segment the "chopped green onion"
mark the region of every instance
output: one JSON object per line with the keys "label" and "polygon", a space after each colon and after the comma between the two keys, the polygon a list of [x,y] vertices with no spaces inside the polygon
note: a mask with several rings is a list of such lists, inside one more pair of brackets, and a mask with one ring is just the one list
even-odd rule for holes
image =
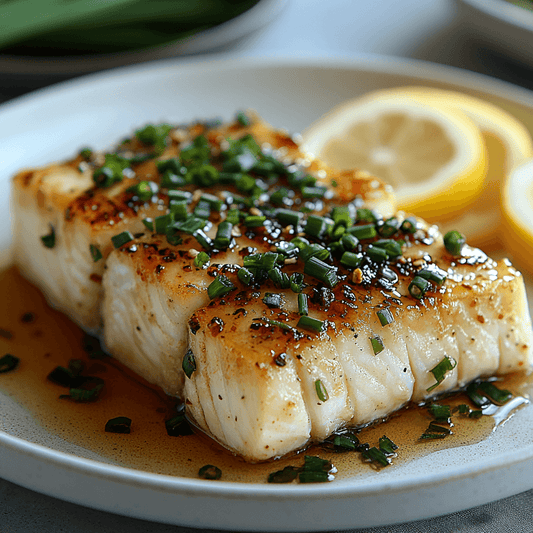
{"label": "chopped green onion", "polygon": [[251,228],[261,227],[264,226],[265,220],[266,222],[267,217],[262,215],[248,215],[250,216],[246,216],[243,222],[246,227]]}
{"label": "chopped green onion", "polygon": [[170,212],[170,214],[163,215],[156,217],[153,222],[154,232],[158,234],[166,234],[167,227],[174,222],[173,216]]}
{"label": "chopped green onion", "polygon": [[115,154],[105,154],[105,164],[101,167],[94,170],[93,179],[97,187],[104,188],[108,188],[114,184],[122,181],[124,176],[123,171],[129,167],[129,160]]}
{"label": "chopped green onion", "polygon": [[51,224],[50,226],[50,231],[47,235],[41,236],[41,240],[45,247],[50,248],[50,249],[54,248],[56,241],[55,229]]}
{"label": "chopped green onion", "polygon": [[200,197],[200,201],[203,201],[208,203],[212,211],[220,212],[221,209],[223,204],[223,201],[215,195],[205,193]]}
{"label": "chopped green onion", "polygon": [[185,220],[188,215],[188,210],[187,201],[183,200],[170,200],[169,203],[170,214],[171,214],[174,220]]}
{"label": "chopped green onion", "polygon": [[187,203],[188,203],[192,200],[192,196],[193,196],[191,192],[180,190],[169,190],[168,192],[167,190],[167,195],[170,201],[176,201],[180,202],[183,201]]}
{"label": "chopped green onion", "polygon": [[145,219],[143,219],[142,222],[147,229],[152,232],[153,232],[154,228],[153,218],[147,218]]}
{"label": "chopped green onion", "polygon": [[511,391],[498,389],[493,383],[487,381],[478,383],[478,389],[482,392],[494,403],[498,405],[502,405],[509,401],[512,397]]}
{"label": "chopped green onion", "polygon": [[274,267],[268,271],[268,277],[273,281],[274,285],[278,288],[284,289],[290,287],[290,281],[288,275],[284,272],[281,271],[278,267]]}
{"label": "chopped green onion", "polygon": [[218,275],[215,279],[208,287],[208,295],[210,299],[221,297],[230,292],[236,288],[230,280],[224,275]]}
{"label": "chopped green onion", "polygon": [[274,191],[270,196],[270,203],[274,205],[282,205],[286,202],[284,201],[289,198],[289,191],[286,187],[282,187]]}
{"label": "chopped green onion", "polygon": [[432,415],[439,421],[448,421],[452,415],[450,406],[439,404],[433,403],[429,405],[429,410]]}
{"label": "chopped green onion", "polygon": [[474,382],[470,383],[467,387],[466,391],[469,398],[477,407],[484,407],[492,402],[486,396],[479,393],[478,389],[479,381]]}
{"label": "chopped green onion", "polygon": [[167,137],[172,128],[172,126],[168,124],[157,124],[159,125],[148,124],[143,128],[136,131],[135,134],[138,140],[147,145],[151,145],[162,151],[168,143]]}
{"label": "chopped green onion", "polygon": [[451,371],[456,367],[457,363],[452,357],[446,355],[434,368],[429,371],[435,376],[436,383],[430,387],[426,389],[428,393],[429,392],[436,388],[439,384],[443,382],[446,376],[447,372]]}
{"label": "chopped green onion", "polygon": [[199,229],[192,233],[194,237],[201,246],[206,250],[211,250],[212,246],[212,241],[203,230]]}
{"label": "chopped green onion", "polygon": [[432,264],[431,268],[426,268],[419,271],[415,274],[418,276],[433,282],[438,286],[442,286],[447,278],[447,272],[439,268]]}
{"label": "chopped green onion", "polygon": [[303,315],[299,320],[297,326],[298,327],[318,333],[324,331],[326,325],[324,321],[318,319]]}
{"label": "chopped green onion", "polygon": [[103,257],[101,252],[97,246],[93,244],[90,244],[90,253],[93,260],[93,262],[95,262],[99,261]]}
{"label": "chopped green onion", "polygon": [[330,473],[323,471],[305,471],[300,473],[298,478],[300,483],[317,483],[326,482],[330,481]]}
{"label": "chopped green onion", "polygon": [[390,312],[390,308],[385,308],[380,310],[376,313],[380,322],[382,326],[385,326],[390,324],[395,321],[391,311]]}
{"label": "chopped green onion", "polygon": [[323,198],[325,195],[327,191],[327,187],[321,186],[315,186],[311,187],[302,187],[301,189],[302,197],[305,198]]}
{"label": "chopped green onion", "polygon": [[386,251],[389,258],[394,258],[402,255],[402,246],[401,242],[391,239],[381,239],[373,243],[373,246],[384,249]]}
{"label": "chopped green onion", "polygon": [[404,233],[409,234],[413,234],[416,232],[417,228],[417,222],[415,217],[407,217],[402,223],[400,227],[401,231]]}
{"label": "chopped green onion", "polygon": [[205,164],[200,166],[196,166],[189,169],[186,175],[186,179],[190,180],[193,183],[201,187],[206,187],[211,186],[217,183],[218,179],[218,170],[210,164]]}
{"label": "chopped green onion", "polygon": [[235,226],[239,224],[240,218],[240,212],[238,208],[232,207],[227,211],[226,218],[225,220]]}
{"label": "chopped green onion", "polygon": [[329,288],[333,288],[338,283],[337,268],[327,264],[315,257],[311,257],[304,265],[304,273],[305,273],[325,283]]}
{"label": "chopped green onion", "polygon": [[194,266],[198,268],[203,268],[209,266],[210,259],[209,255],[206,252],[202,251],[198,253],[194,259]]}
{"label": "chopped green onion", "polygon": [[189,424],[184,413],[181,413],[176,416],[170,419],[165,421],[165,426],[168,436],[175,437],[192,435],[194,433]]}
{"label": "chopped green onion", "polygon": [[198,474],[199,477],[208,480],[217,480],[221,478],[222,474],[221,470],[217,467],[213,465],[208,464],[200,468]]}
{"label": "chopped green onion", "polygon": [[191,349],[188,349],[182,360],[182,368],[186,376],[190,379],[193,373],[196,369],[196,364],[195,357]]}
{"label": "chopped green onion", "polygon": [[323,402],[327,401],[329,399],[329,395],[324,385],[320,379],[319,379],[315,381],[315,387],[316,393],[319,399]]}
{"label": "chopped green onion", "polygon": [[18,357],[8,353],[0,358],[0,373],[6,373],[16,369],[20,361]]}
{"label": "chopped green onion", "polygon": [[345,435],[333,435],[333,444],[336,449],[340,449],[344,451],[351,451],[356,450],[359,445],[359,439],[353,434],[349,433]]}
{"label": "chopped green onion", "polygon": [[380,263],[388,259],[388,254],[386,250],[382,248],[373,245],[369,245],[366,250],[367,255],[373,262]]}
{"label": "chopped green onion", "polygon": [[352,251],[356,248],[359,243],[359,240],[353,234],[347,233],[343,235],[342,234],[341,243],[343,247],[346,251]]}
{"label": "chopped green onion", "polygon": [[274,214],[275,218],[284,226],[292,225],[293,226],[297,226],[300,222],[304,214],[298,211],[293,211],[289,209],[277,208]]}
{"label": "chopped green onion", "polygon": [[189,215],[188,218],[182,221],[175,221],[171,226],[175,229],[184,233],[188,234],[193,235],[197,230],[202,229],[206,226],[206,222],[204,219],[196,217],[193,215]]}
{"label": "chopped green onion", "polygon": [[376,215],[372,210],[364,208],[358,208],[356,211],[356,221],[359,222],[374,222],[376,221],[378,217]]}
{"label": "chopped green onion", "polygon": [[338,225],[333,228],[333,231],[331,235],[331,239],[335,241],[336,241],[340,240],[345,233],[346,231],[346,227],[342,225]]}
{"label": "chopped green onion", "polygon": [[[166,171],[161,177],[160,183],[163,188],[173,189],[187,185],[187,179],[183,175],[179,175],[174,173],[170,171]],[[170,190],[167,192],[171,192]]]}
{"label": "chopped green onion", "polygon": [[225,221],[220,222],[218,226],[216,235],[212,245],[219,250],[223,250],[227,249],[231,242],[233,225],[227,220],[223,220]]}
{"label": "chopped green onion", "polygon": [[303,293],[299,293],[298,296],[298,310],[300,315],[303,316],[307,316],[308,314],[308,295]]}
{"label": "chopped green onion", "polygon": [[292,291],[296,293],[300,293],[303,289],[304,277],[302,273],[296,272],[291,275],[289,279],[290,283],[290,287]]}
{"label": "chopped green onion", "polygon": [[151,199],[154,194],[157,194],[159,187],[155,182],[149,181],[140,181],[140,182],[131,187],[126,190],[126,192],[132,193],[136,196],[142,201],[147,201]]}
{"label": "chopped green onion", "polygon": [[283,256],[274,252],[264,252],[266,253],[255,254],[251,254],[243,258],[243,266],[247,268],[259,268],[269,270],[276,266],[277,260],[283,260]]}
{"label": "chopped green onion", "polygon": [[384,345],[382,340],[379,336],[370,337],[371,345],[375,356],[384,350]]}
{"label": "chopped green onion", "polygon": [[254,280],[254,276],[252,272],[246,268],[242,266],[237,273],[238,278],[242,283],[246,285],[250,285]]}
{"label": "chopped green onion", "polygon": [[93,152],[92,149],[88,148],[84,148],[80,150],[79,154],[83,159],[88,160],[92,157]]}
{"label": "chopped green onion", "polygon": [[125,231],[123,232],[112,237],[111,236],[111,240],[113,244],[115,249],[117,249],[134,239],[133,235],[129,231]]}
{"label": "chopped green onion", "polygon": [[321,239],[325,236],[328,231],[330,224],[327,219],[321,216],[317,215],[309,215],[304,228],[304,232],[308,235],[317,239]]}
{"label": "chopped green onion", "polygon": [[69,394],[60,396],[60,398],[68,398],[78,402],[88,402],[96,400],[104,387],[104,382],[101,378],[88,376],[89,377],[79,378],[77,384],[69,389]]}
{"label": "chopped green onion", "polygon": [[300,249],[299,256],[305,264],[311,257],[315,257],[323,261],[329,260],[331,256],[329,250],[317,243],[313,243]]}
{"label": "chopped green onion", "polygon": [[390,439],[384,435],[380,438],[379,439],[379,448],[384,454],[389,455],[394,455],[396,450],[398,449],[398,446]]}
{"label": "chopped green onion", "polygon": [[282,470],[271,473],[268,477],[267,482],[270,483],[289,483],[295,480],[298,476],[300,469],[296,467],[291,466],[287,466]]}
{"label": "chopped green onion", "polygon": [[369,239],[373,238],[377,236],[377,232],[376,228],[374,224],[368,224],[366,225],[362,225],[349,227],[347,230],[348,233],[355,236],[359,240]]}
{"label": "chopped green onion", "polygon": [[386,237],[390,237],[397,233],[399,229],[400,225],[399,220],[393,217],[388,219],[378,226],[378,232],[381,236]]}
{"label": "chopped green onion", "polygon": [[350,206],[346,205],[347,206],[337,206],[333,208],[330,215],[332,220],[334,221],[335,225],[351,226],[354,222],[353,215],[350,209]]}
{"label": "chopped green onion", "polygon": [[443,426],[438,423],[434,422],[430,422],[430,423],[424,434],[421,435],[420,440],[428,440],[441,439],[447,436],[452,434],[451,428]]}
{"label": "chopped green onion", "polygon": [[387,456],[382,450],[375,447],[372,447],[367,450],[363,451],[362,454],[363,458],[369,461],[374,463],[378,463],[382,466],[386,466],[390,464],[391,460]]}
{"label": "chopped green onion", "polygon": [[210,216],[211,212],[211,208],[210,203],[201,199],[200,199],[194,208],[193,213],[195,216],[204,219],[208,219]]}
{"label": "chopped green onion", "polygon": [[280,308],[282,304],[282,298],[281,294],[277,293],[265,293],[265,294],[262,300],[265,305],[270,308]]}
{"label": "chopped green onion", "polygon": [[124,416],[120,416],[111,419],[106,422],[105,427],[105,432],[108,432],[122,434],[129,434],[131,431],[131,424],[132,420],[129,418]]}
{"label": "chopped green onion", "polygon": [[417,299],[422,299],[427,291],[430,287],[429,281],[419,276],[415,276],[409,285],[408,290],[411,296]]}
{"label": "chopped green onion", "polygon": [[236,116],[236,121],[242,126],[249,126],[250,124],[250,120],[246,114],[245,112],[238,112]]}
{"label": "chopped green onion", "polygon": [[444,235],[444,244],[447,251],[451,254],[455,256],[460,255],[463,247],[466,243],[466,239],[464,235],[458,231],[452,230]]}
{"label": "chopped green onion", "polygon": [[342,256],[340,260],[341,264],[348,268],[356,268],[362,263],[363,255],[359,253],[354,253],[347,251],[342,254]]}

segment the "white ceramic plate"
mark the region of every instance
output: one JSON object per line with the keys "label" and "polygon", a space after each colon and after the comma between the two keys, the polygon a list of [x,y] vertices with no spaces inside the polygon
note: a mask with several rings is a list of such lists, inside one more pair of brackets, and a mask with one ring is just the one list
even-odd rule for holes
{"label": "white ceramic plate", "polygon": [[459,7],[458,18],[470,34],[476,36],[484,44],[528,66],[533,66],[533,49],[530,44],[533,40],[533,12],[504,0],[456,0]]}
{"label": "white ceramic plate", "polygon": [[[104,459],[40,430],[31,417],[7,398],[0,396],[1,427],[0,436],[0,476],[25,487],[76,503],[129,516],[187,526],[234,530],[289,531],[313,531],[365,527],[402,522],[448,513],[502,498],[533,487],[533,407],[523,409],[488,439],[476,445],[441,452],[377,473],[372,470],[324,485],[304,486],[282,486],[213,482],[151,474],[112,465]],[[119,137],[146,122],[164,120],[180,122],[215,116],[232,117],[236,110],[251,107],[276,126],[298,132],[339,102],[373,89],[408,84],[420,84],[461,90],[497,103],[518,116],[533,130],[533,94],[497,81],[453,69],[392,58],[365,58],[346,60],[281,59],[275,60],[205,58],[200,61],[176,60],[120,69],[79,79],[29,95],[0,107],[0,178],[6,191],[8,177],[20,167],[46,163],[72,155],[81,146],[107,147]],[[0,212],[3,219],[0,248],[10,246],[8,196],[0,195]]]}

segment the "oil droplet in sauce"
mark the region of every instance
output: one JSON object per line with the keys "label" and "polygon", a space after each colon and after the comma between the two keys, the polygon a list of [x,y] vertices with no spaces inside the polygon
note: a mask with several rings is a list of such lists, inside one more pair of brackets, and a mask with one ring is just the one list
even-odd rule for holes
{"label": "oil droplet in sauce", "polygon": [[[177,400],[166,395],[111,358],[91,359],[84,347],[85,333],[61,313],[50,308],[39,290],[23,279],[14,267],[0,273],[0,291],[3,297],[0,306],[0,356],[10,352],[21,360],[17,370],[0,375],[0,390],[21,405],[44,430],[84,449],[95,453],[106,462],[158,474],[196,478],[200,467],[206,464],[215,464],[223,471],[223,481],[265,483],[269,473],[289,465],[302,465],[303,457],[294,456],[263,464],[248,464],[202,434],[170,438],[166,431],[165,421],[176,415]],[[409,406],[394,414],[385,422],[364,428],[358,436],[361,441],[377,447],[379,438],[384,434],[399,446],[398,455],[392,462],[400,464],[442,449],[472,444],[488,437],[495,427],[494,419],[488,415],[476,420],[454,416],[453,435],[437,441],[418,441],[432,419],[425,407]],[[84,374],[102,378],[105,383],[102,393],[95,402],[81,403],[59,398],[68,391],[46,379],[48,374],[58,366],[67,367],[70,359],[82,359],[85,364]],[[316,446],[306,450],[306,454],[320,456],[331,461],[338,468],[337,479],[368,471],[369,465],[363,462],[360,453],[333,453]],[[130,417],[132,421],[130,434],[105,433],[104,428],[107,421],[118,416]],[[522,376],[511,376],[501,383],[502,387],[525,394],[531,384],[526,384]],[[452,406],[467,402],[465,395],[459,394],[446,399],[446,403]]]}

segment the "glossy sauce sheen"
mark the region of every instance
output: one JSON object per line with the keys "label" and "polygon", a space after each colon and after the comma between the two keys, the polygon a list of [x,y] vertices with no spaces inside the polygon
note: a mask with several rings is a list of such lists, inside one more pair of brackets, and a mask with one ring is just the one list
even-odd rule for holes
{"label": "glossy sauce sheen", "polygon": [[[168,437],[164,422],[176,414],[176,400],[156,389],[111,358],[91,359],[83,348],[84,333],[62,314],[49,308],[40,292],[20,276],[14,267],[0,273],[0,291],[2,295],[0,310],[0,357],[9,352],[21,359],[17,369],[0,375],[0,390],[26,408],[47,431],[102,456],[108,462],[154,473],[186,477],[197,477],[199,468],[206,464],[216,465],[223,471],[222,479],[226,481],[249,482],[266,482],[268,474],[289,465],[300,466],[304,457],[292,456],[271,463],[251,465],[233,456],[206,436],[200,434],[178,437]],[[419,438],[433,419],[424,407],[410,406],[391,416],[387,422],[363,429],[359,435],[360,441],[375,446],[384,434],[399,446],[398,455],[392,462],[399,464],[441,449],[472,444],[488,437],[495,427],[494,419],[488,415],[476,420],[454,416],[454,434],[442,440],[419,442]],[[82,403],[59,398],[69,390],[48,381],[47,376],[57,366],[67,366],[70,359],[82,359],[85,363],[84,375],[98,376],[106,382],[97,402]],[[338,470],[337,479],[368,471],[371,467],[363,462],[359,453],[333,453],[314,446],[304,452],[330,460]],[[123,415],[132,419],[131,434],[105,433],[104,428],[107,420]],[[510,376],[500,384],[515,393],[526,394],[529,384],[520,376]],[[467,403],[466,396],[459,394],[442,402],[452,405]]]}

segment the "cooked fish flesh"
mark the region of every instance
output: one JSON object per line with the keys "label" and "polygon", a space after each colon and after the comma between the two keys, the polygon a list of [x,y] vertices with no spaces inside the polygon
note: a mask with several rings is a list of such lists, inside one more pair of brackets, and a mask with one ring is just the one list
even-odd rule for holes
{"label": "cooked fish flesh", "polygon": [[[113,173],[114,154],[81,156],[68,163],[19,174],[13,182],[18,263],[23,273],[41,287],[48,299],[88,330],[99,331],[109,352],[149,381],[185,399],[191,420],[202,430],[250,462],[278,457],[325,438],[341,428],[360,426],[387,416],[410,401],[417,402],[464,386],[479,377],[530,369],[533,360],[531,324],[522,277],[507,261],[496,261],[463,243],[459,234],[441,235],[437,228],[404,213],[395,213],[393,195],[383,182],[361,171],[341,173],[307,160],[291,137],[268,126],[249,113],[222,127],[205,124],[174,128],[164,125],[147,127],[119,146],[120,178]],[[51,233],[54,229],[55,245],[49,248]],[[73,185],[64,186],[63,174]]]}

